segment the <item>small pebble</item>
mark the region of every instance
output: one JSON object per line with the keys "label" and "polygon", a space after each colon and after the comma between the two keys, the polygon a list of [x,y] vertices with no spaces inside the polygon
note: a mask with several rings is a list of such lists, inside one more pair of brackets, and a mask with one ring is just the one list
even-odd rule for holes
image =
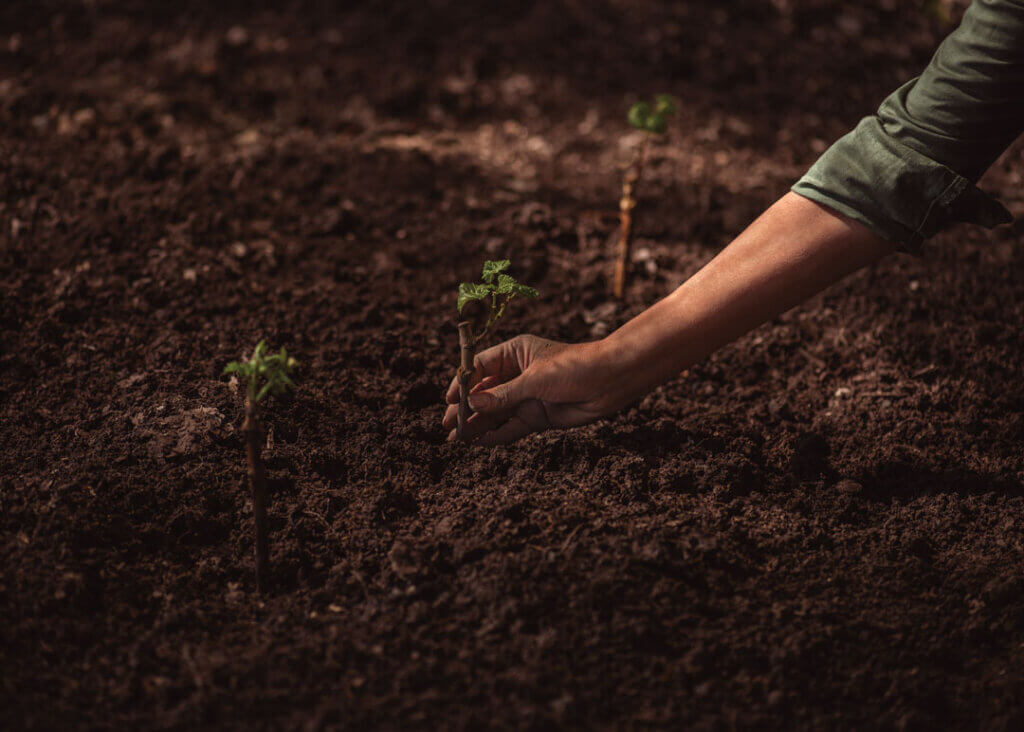
{"label": "small pebble", "polygon": [[234,26],[228,30],[225,39],[228,45],[234,47],[239,47],[248,43],[249,39],[248,31],[243,26]]}

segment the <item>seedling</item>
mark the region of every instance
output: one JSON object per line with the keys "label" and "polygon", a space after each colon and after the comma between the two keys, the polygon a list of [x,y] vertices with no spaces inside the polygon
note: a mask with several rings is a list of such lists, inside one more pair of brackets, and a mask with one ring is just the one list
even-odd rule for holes
{"label": "seedling", "polygon": [[268,495],[265,470],[261,457],[263,438],[258,419],[257,407],[267,396],[280,394],[295,386],[290,376],[297,365],[296,360],[288,355],[284,347],[278,353],[268,353],[266,342],[261,340],[256,346],[249,361],[232,361],[224,368],[223,375],[236,374],[245,384],[244,420],[241,428],[246,440],[248,481],[252,497],[255,525],[255,571],[258,590],[262,593],[267,592],[269,580],[269,535],[267,525],[267,501]]}
{"label": "seedling", "polygon": [[676,114],[676,100],[668,94],[659,94],[654,97],[653,102],[639,101],[629,109],[627,118],[631,126],[644,133],[640,143],[635,151],[633,160],[624,173],[620,203],[620,245],[613,283],[613,294],[618,300],[623,297],[627,272],[631,250],[631,236],[633,212],[637,202],[633,194],[642,177],[648,149],[653,137],[665,135],[668,127],[668,119]]}
{"label": "seedling", "polygon": [[466,304],[472,301],[480,301],[488,305],[488,317],[482,331],[474,335],[471,321],[461,321],[458,326],[461,360],[457,376],[460,389],[460,399],[457,423],[457,437],[463,440],[465,425],[471,414],[468,402],[474,357],[479,343],[488,335],[492,328],[503,316],[509,303],[518,296],[534,299],[538,297],[538,290],[519,283],[505,272],[510,266],[510,260],[485,261],[480,283],[460,283],[458,292],[457,309],[461,315]]}

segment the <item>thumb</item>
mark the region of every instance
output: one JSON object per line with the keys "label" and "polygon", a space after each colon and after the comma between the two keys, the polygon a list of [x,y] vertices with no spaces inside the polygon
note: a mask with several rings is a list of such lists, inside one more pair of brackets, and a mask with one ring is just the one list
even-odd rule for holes
{"label": "thumb", "polygon": [[524,373],[519,376],[503,384],[498,385],[493,388],[470,394],[469,399],[469,405],[474,411],[487,413],[511,409],[521,402],[534,397],[530,375]]}

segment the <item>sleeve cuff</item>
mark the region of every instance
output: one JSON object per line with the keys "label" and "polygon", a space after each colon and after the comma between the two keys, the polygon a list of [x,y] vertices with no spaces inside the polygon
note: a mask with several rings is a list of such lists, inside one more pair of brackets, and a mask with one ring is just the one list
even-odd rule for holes
{"label": "sleeve cuff", "polygon": [[904,145],[886,133],[877,117],[869,117],[862,120],[855,129],[834,143],[792,188],[794,192],[859,222],[905,251],[917,252],[925,239],[960,222],[979,224],[989,228],[1013,221],[1012,216],[1000,203],[980,190],[969,180],[947,167]]}

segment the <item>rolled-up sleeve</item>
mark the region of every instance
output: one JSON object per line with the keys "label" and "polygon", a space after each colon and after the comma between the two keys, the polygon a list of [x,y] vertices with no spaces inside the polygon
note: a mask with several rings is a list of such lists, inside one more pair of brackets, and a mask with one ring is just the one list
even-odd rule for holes
{"label": "rolled-up sleeve", "polygon": [[916,250],[924,240],[958,222],[969,222],[991,227],[1013,220],[1005,208],[975,186],[981,176],[1024,129],[1024,0],[975,0],[966,12],[962,23],[941,45],[923,74],[895,91],[883,103],[876,114],[862,120],[852,131],[834,143],[793,187],[793,191],[860,222],[880,236],[910,251]]}

